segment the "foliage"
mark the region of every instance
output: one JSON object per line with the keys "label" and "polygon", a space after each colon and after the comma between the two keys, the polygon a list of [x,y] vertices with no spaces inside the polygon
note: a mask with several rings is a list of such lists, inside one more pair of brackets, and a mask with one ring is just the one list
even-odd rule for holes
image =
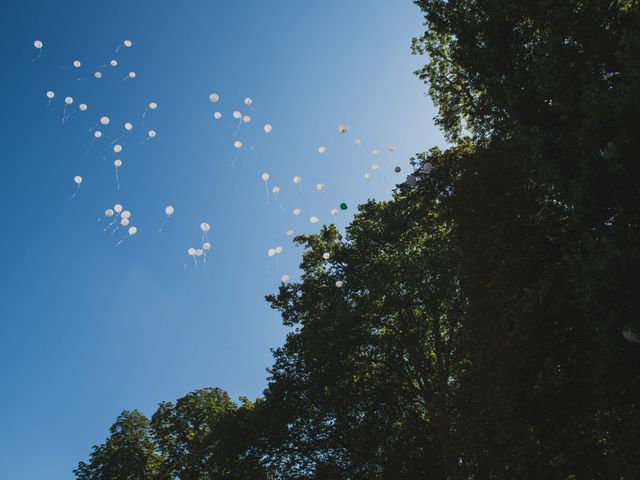
{"label": "foliage", "polygon": [[414,158],[416,186],[399,185],[391,201],[362,204],[343,238],[333,225],[295,240],[305,247],[299,282],[284,284],[268,300],[291,329],[283,346],[274,350],[275,360],[263,398],[237,406],[219,389],[198,390],[173,403],[162,403],[150,422],[138,412],[122,412],[105,444],[95,447],[88,464],[81,462],[75,474],[80,480],[159,479],[419,479],[640,479],[640,373],[640,346],[623,338],[622,331],[640,332],[640,167],[640,6],[636,0],[509,1],[505,0],[417,0],[425,16],[426,33],[413,41],[413,52],[427,55],[427,64],[416,73],[425,81],[439,113],[436,120],[452,143],[446,150],[433,149]]}

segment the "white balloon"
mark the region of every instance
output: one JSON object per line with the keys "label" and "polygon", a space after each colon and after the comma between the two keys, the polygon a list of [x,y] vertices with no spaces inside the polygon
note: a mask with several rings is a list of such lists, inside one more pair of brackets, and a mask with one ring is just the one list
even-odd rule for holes
{"label": "white balloon", "polygon": [[360,138],[356,138],[355,140],[354,138],[354,144],[359,145],[361,144],[361,140]]}
{"label": "white balloon", "polygon": [[414,186],[417,184],[417,180],[415,176],[411,175],[408,175],[406,178],[406,183],[410,186]]}
{"label": "white balloon", "polygon": [[156,102],[150,102],[148,106],[149,109],[153,110],[157,109],[158,106]]}
{"label": "white balloon", "polygon": [[129,219],[131,216],[131,212],[127,210],[123,210],[125,211],[122,211],[121,216],[122,218]]}
{"label": "white balloon", "polygon": [[114,211],[119,214],[121,211],[122,213],[123,208],[121,204],[115,204],[114,207]]}
{"label": "white balloon", "polygon": [[324,260],[329,260],[331,255],[329,254],[331,253],[325,252],[322,256]]}
{"label": "white balloon", "polygon": [[296,184],[300,184],[302,179],[301,178],[300,176],[294,176],[293,179],[293,183]]}
{"label": "white balloon", "polygon": [[101,79],[102,77],[102,73],[99,71],[97,71],[94,73],[94,77],[97,79]]}
{"label": "white balloon", "polygon": [[124,43],[124,46],[128,48],[132,46],[132,41],[127,39],[128,40],[124,40],[123,45]]}
{"label": "white balloon", "polygon": [[396,173],[400,173],[401,172],[401,168],[400,166],[396,166],[394,169],[394,170]]}
{"label": "white balloon", "polygon": [[423,165],[422,170],[427,174],[431,172],[433,168],[433,166],[431,162],[427,162]]}
{"label": "white balloon", "polygon": [[47,91],[46,94],[47,98],[52,99],[54,98],[55,94],[53,91]]}
{"label": "white balloon", "polygon": [[292,229],[288,230],[287,229],[286,235],[290,237],[294,235],[294,230],[290,230]]}
{"label": "white balloon", "polygon": [[273,128],[271,124],[265,124],[263,128],[265,133],[267,134],[271,133],[272,129]]}
{"label": "white balloon", "polygon": [[261,178],[265,182],[269,180],[270,176],[268,173],[262,173]]}
{"label": "white balloon", "polygon": [[241,148],[242,146],[242,142],[238,141],[235,141],[234,143],[234,147],[237,149]]}
{"label": "white balloon", "polygon": [[281,190],[279,186],[275,186],[272,188],[272,192],[275,194],[281,193],[280,192]]}
{"label": "white balloon", "polygon": [[293,213],[294,216],[299,216],[301,214],[301,210],[299,208],[295,208],[292,213]]}
{"label": "white balloon", "polygon": [[119,153],[121,152],[123,148],[122,145],[118,144],[116,144],[115,146],[114,144],[113,150],[115,153]]}
{"label": "white balloon", "polygon": [[233,117],[236,119],[241,119],[242,117],[242,116],[241,112],[237,111],[234,111],[233,113]]}
{"label": "white balloon", "polygon": [[106,209],[105,212],[105,217],[112,217],[114,215],[114,211],[111,209]]}
{"label": "white balloon", "polygon": [[284,283],[288,282],[290,278],[289,275],[285,274],[283,274],[280,279],[282,283]]}
{"label": "white balloon", "polygon": [[249,97],[248,97],[244,99],[244,104],[248,106],[252,104],[252,99]]}
{"label": "white balloon", "polygon": [[339,280],[335,282],[335,286],[338,288],[342,288],[344,284],[344,282],[340,280]]}
{"label": "white balloon", "polygon": [[210,102],[214,103],[218,102],[219,98],[219,95],[215,93],[211,93],[209,96],[209,98]]}
{"label": "white balloon", "polygon": [[148,133],[148,137],[150,138],[154,138],[156,135],[156,131],[154,130],[149,130]]}
{"label": "white balloon", "polygon": [[114,162],[114,165],[116,168],[120,168],[122,165],[122,161],[120,159],[116,159]]}
{"label": "white balloon", "polygon": [[125,130],[130,131],[133,129],[133,125],[129,122],[126,122],[124,125]]}
{"label": "white balloon", "polygon": [[372,175],[368,172],[364,173],[363,177],[365,180],[369,180],[371,176]]}
{"label": "white balloon", "polygon": [[136,73],[134,71],[131,71],[128,73],[128,77],[132,79],[136,77]]}
{"label": "white balloon", "polygon": [[41,49],[43,46],[43,42],[39,40],[35,40],[37,41],[34,41],[34,47],[38,49]]}
{"label": "white balloon", "polygon": [[331,213],[332,216],[337,216],[338,212],[338,209],[332,209],[330,213]]}
{"label": "white balloon", "polygon": [[188,249],[188,254],[191,256],[195,256],[196,254],[196,249],[192,247]]}
{"label": "white balloon", "polygon": [[109,117],[105,116],[104,116],[100,118],[100,124],[104,125],[108,125],[110,122],[110,121]]}
{"label": "white balloon", "polygon": [[203,245],[203,250],[208,251],[211,249],[211,244],[209,242],[205,242]]}
{"label": "white balloon", "polygon": [[110,62],[110,64],[112,67],[116,67],[118,64],[118,62],[114,59],[113,58]]}
{"label": "white balloon", "polygon": [[214,113],[214,117],[216,120],[220,120],[222,117],[222,116],[221,112],[218,111]]}
{"label": "white balloon", "polygon": [[276,255],[277,254],[281,254],[283,251],[283,247],[281,246],[279,246],[275,248]]}
{"label": "white balloon", "polygon": [[272,257],[276,255],[276,250],[274,248],[270,248],[267,253],[269,257]]}
{"label": "white balloon", "polygon": [[394,152],[398,149],[397,148],[395,145],[390,145],[388,148],[389,152],[393,153]]}
{"label": "white balloon", "polygon": [[200,228],[202,231],[206,233],[207,232],[210,230],[210,225],[207,223],[203,223],[205,222],[201,223]]}
{"label": "white balloon", "polygon": [[81,184],[83,180],[81,176],[75,176],[74,178],[74,182],[78,185],[80,185]]}
{"label": "white balloon", "polygon": [[380,169],[380,165],[378,164],[372,164],[372,167],[371,167],[373,171],[376,171]]}
{"label": "white balloon", "polygon": [[128,218],[124,217],[123,217],[120,222],[121,226],[125,227],[129,225],[130,222]]}
{"label": "white balloon", "polygon": [[73,63],[73,65],[75,68],[79,68],[81,66],[81,62],[77,60],[76,59]]}
{"label": "white balloon", "polygon": [[315,188],[317,189],[315,190],[321,191],[325,189],[325,184],[321,183],[317,183]]}
{"label": "white balloon", "polygon": [[373,151],[372,149],[372,155],[375,156],[379,155],[380,151],[378,149],[374,149]]}
{"label": "white balloon", "polygon": [[167,216],[171,216],[174,212],[175,211],[173,206],[170,205],[165,208],[165,212]]}
{"label": "white balloon", "polygon": [[137,233],[137,228],[134,226],[133,226],[128,229],[128,231],[129,235],[133,236],[134,235]]}
{"label": "white balloon", "polygon": [[66,97],[64,101],[66,105],[71,105],[73,102],[73,98],[69,96],[67,97]]}
{"label": "white balloon", "polygon": [[345,124],[340,124],[338,127],[338,132],[341,134],[345,134],[348,130],[348,126]]}
{"label": "white balloon", "polygon": [[196,256],[202,256],[204,252],[203,251],[202,249],[196,249]]}
{"label": "white balloon", "polygon": [[251,121],[251,117],[248,115],[244,115],[242,118],[243,123],[247,124]]}
{"label": "white balloon", "polygon": [[310,223],[315,224],[317,224],[319,220],[319,218],[315,216],[311,216],[309,220],[310,220]]}
{"label": "white balloon", "polygon": [[94,133],[94,137],[97,138],[101,138],[102,134],[102,132],[98,130],[97,129]]}
{"label": "white balloon", "polygon": [[326,151],[326,147],[322,146],[318,148],[318,152],[321,154],[325,153]]}
{"label": "white balloon", "polygon": [[79,106],[79,110],[82,111],[86,111],[88,107],[87,104],[83,103],[82,102]]}

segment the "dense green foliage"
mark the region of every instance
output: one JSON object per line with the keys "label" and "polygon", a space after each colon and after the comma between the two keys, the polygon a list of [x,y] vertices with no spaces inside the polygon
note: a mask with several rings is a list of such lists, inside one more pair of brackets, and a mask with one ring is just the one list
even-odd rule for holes
{"label": "dense green foliage", "polygon": [[268,300],[291,329],[283,346],[274,351],[275,360],[263,398],[237,406],[218,388],[193,392],[174,403],[162,403],[150,421],[138,412],[122,412],[104,445],[95,446],[88,464],[81,462],[75,474],[79,480],[350,479],[640,479],[640,346],[632,337],[640,334],[640,115],[640,7],[637,1],[592,1],[417,0],[425,16],[426,35],[413,41],[414,53],[428,55],[428,64],[418,72],[440,112],[436,120],[451,141],[448,150],[433,149],[414,158],[416,186],[400,185],[391,201],[364,203],[343,238],[333,226],[295,240],[305,246],[300,281],[282,285]]}

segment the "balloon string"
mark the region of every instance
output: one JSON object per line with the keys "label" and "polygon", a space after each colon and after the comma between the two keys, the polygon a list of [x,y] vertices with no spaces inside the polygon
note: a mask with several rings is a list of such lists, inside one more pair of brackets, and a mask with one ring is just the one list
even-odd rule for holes
{"label": "balloon string", "polygon": [[112,236],[119,230],[120,226],[119,225],[111,232],[110,236]]}
{"label": "balloon string", "polygon": [[241,118],[238,123],[237,127],[233,135],[234,136],[236,136],[238,134],[240,127],[242,124],[242,118]]}
{"label": "balloon string", "polygon": [[266,195],[267,204],[269,204],[269,196],[268,181],[265,181],[265,185]]}
{"label": "balloon string", "polygon": [[118,171],[119,169],[117,166],[115,169],[115,175],[117,186],[117,190],[121,189],[120,188],[119,179]]}
{"label": "balloon string", "polygon": [[65,119],[66,115],[67,104],[65,103],[63,110],[62,121],[62,125],[66,124],[65,123]]}
{"label": "balloon string", "polygon": [[32,57],[32,62],[34,62],[39,59],[42,54],[42,50],[41,48],[37,56],[33,58]]}
{"label": "balloon string", "polygon": [[232,169],[234,165],[239,156],[240,152],[239,151],[237,152],[235,157],[231,163],[231,167]]}
{"label": "balloon string", "polygon": [[282,210],[283,211],[285,211],[285,209],[280,201],[278,196],[277,193],[274,193],[274,196],[278,204]]}
{"label": "balloon string", "polygon": [[144,121],[146,114],[149,109],[148,107],[144,110],[141,120],[141,124],[144,125]]}
{"label": "balloon string", "polygon": [[69,200],[73,200],[76,196],[79,190],[80,186],[78,183],[76,190],[73,194],[69,199]]}
{"label": "balloon string", "polygon": [[109,146],[112,146],[122,138],[122,136],[121,136],[117,138],[110,143]]}
{"label": "balloon string", "polygon": [[90,143],[84,154],[84,157],[86,157],[91,148],[95,142],[95,136]]}

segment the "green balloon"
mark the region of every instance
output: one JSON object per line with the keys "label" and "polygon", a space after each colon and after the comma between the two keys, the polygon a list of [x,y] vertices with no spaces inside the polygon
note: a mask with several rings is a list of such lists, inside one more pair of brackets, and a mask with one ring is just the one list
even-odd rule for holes
{"label": "green balloon", "polygon": [[348,205],[345,203],[341,203],[340,205],[340,209],[342,210],[346,210],[348,209]]}

